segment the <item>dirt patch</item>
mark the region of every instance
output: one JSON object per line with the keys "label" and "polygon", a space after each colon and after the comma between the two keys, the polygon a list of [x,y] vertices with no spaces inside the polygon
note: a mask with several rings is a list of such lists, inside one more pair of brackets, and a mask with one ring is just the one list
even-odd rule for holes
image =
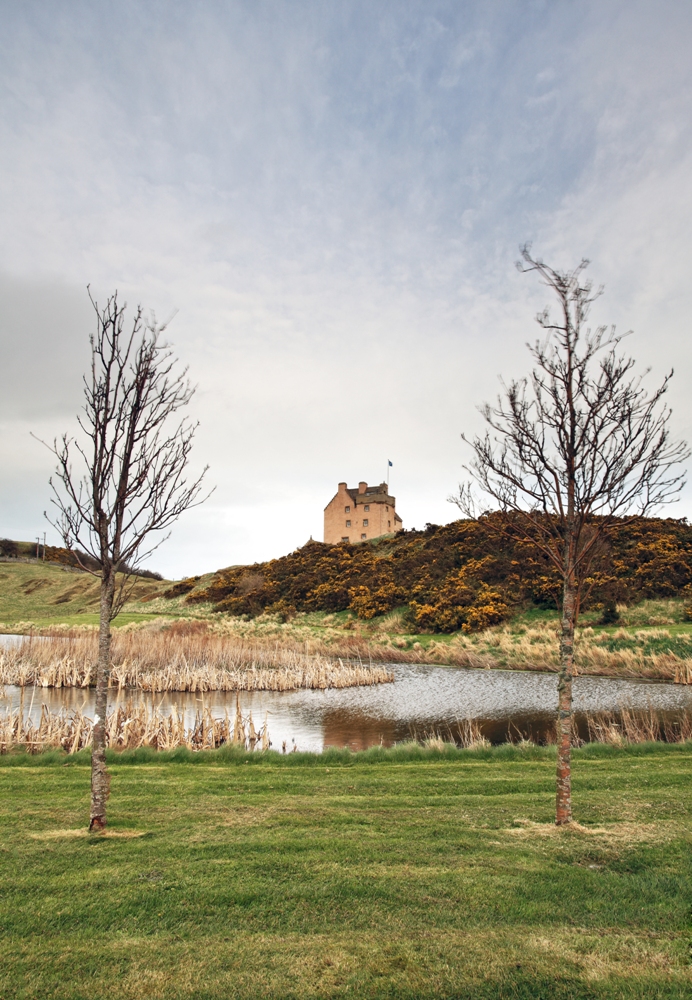
{"label": "dirt patch", "polygon": [[[40,840],[69,839],[84,838],[86,839],[95,836],[85,828],[78,828],[76,829],[64,829],[45,831],[27,834],[31,839]],[[114,839],[132,839],[144,837],[148,835],[148,831],[120,830],[106,830],[96,835],[103,837]]]}
{"label": "dirt patch", "polygon": [[574,822],[560,828],[553,823],[540,824],[526,819],[514,819],[515,826],[504,831],[512,835],[522,837],[534,836],[543,837],[565,837],[596,838],[605,843],[631,843],[667,840],[674,836],[674,832],[667,823],[649,823],[623,822],[608,826],[590,827]]}

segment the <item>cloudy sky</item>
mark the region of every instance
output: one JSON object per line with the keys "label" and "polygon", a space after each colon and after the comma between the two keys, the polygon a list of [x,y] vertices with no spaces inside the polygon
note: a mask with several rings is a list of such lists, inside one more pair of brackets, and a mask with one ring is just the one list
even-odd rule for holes
{"label": "cloudy sky", "polygon": [[[192,409],[200,423],[194,461],[209,465],[214,497],[182,519],[152,565],[172,577],[283,554],[322,532],[322,512],[340,480],[379,482],[392,459],[392,489],[406,528],[451,520],[455,510],[445,501],[460,479],[465,455],[459,433],[480,428],[476,405],[497,393],[499,376],[519,376],[529,367],[525,341],[535,337],[534,315],[548,300],[540,284],[514,270],[519,245],[528,240],[547,261],[565,269],[587,255],[593,280],[607,286],[592,319],[634,331],[627,346],[655,382],[674,365],[674,431],[692,438],[689,400],[692,232],[692,7],[681,0],[496,0],[377,0],[196,0],[0,1],[0,536],[29,539],[44,531],[51,458],[29,434],[50,439],[73,426],[93,323],[86,284],[102,299],[115,289],[132,305],[140,302],[162,318],[178,309],[169,336],[199,387]],[[692,516],[692,491],[670,513]]]}

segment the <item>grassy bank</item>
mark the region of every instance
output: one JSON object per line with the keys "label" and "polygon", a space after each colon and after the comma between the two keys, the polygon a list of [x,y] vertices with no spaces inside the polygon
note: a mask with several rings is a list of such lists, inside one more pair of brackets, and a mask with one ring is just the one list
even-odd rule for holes
{"label": "grassy bank", "polygon": [[277,757],[234,752],[153,754],[150,750],[120,756],[112,767],[111,826],[106,837],[85,836],[89,780],[88,757],[0,757],[1,891],[0,998],[391,997],[402,998],[668,998],[689,996],[692,985],[689,960],[692,859],[689,818],[692,748],[688,747],[586,748],[575,753],[574,798],[580,826],[565,832],[553,828],[554,758],[550,748],[439,752],[417,748]]}
{"label": "grassy bank", "polygon": [[[32,563],[18,562],[0,562],[0,631],[28,631],[28,627],[43,628],[58,624],[80,625],[85,624],[96,625],[98,621],[99,601],[99,581],[90,574],[68,567],[37,561]],[[148,612],[146,603],[141,600],[165,587],[165,582],[138,577],[131,596],[133,607],[118,618],[118,624],[154,620],[157,616]]]}

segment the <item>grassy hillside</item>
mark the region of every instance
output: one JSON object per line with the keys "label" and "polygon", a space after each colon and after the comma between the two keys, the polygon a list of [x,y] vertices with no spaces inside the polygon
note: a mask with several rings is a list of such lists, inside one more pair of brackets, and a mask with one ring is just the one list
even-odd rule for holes
{"label": "grassy hillside", "polygon": [[593,746],[574,752],[573,783],[575,813],[580,825],[561,831],[553,826],[555,753],[548,749],[444,752],[380,748],[361,754],[288,755],[202,754],[186,764],[185,753],[113,755],[108,835],[88,837],[89,758],[71,762],[63,755],[0,759],[0,883],[3,897],[0,996],[19,1000],[248,998],[436,1000],[675,1000],[692,995],[689,912],[692,899],[690,745],[621,749]]}
{"label": "grassy hillside", "polygon": [[[268,613],[291,619],[296,613],[343,614],[368,622],[398,611],[405,619],[396,630],[412,634],[431,633],[477,632],[521,616],[556,610],[560,599],[560,582],[555,571],[536,547],[509,537],[511,517],[494,513],[477,522],[460,520],[444,526],[428,525],[424,531],[403,532],[358,545],[309,543],[289,555],[252,566],[235,566],[204,577],[196,576],[173,584],[163,580],[139,579],[126,612],[135,617],[175,613],[179,616],[212,612],[254,617]],[[684,520],[649,518],[633,524],[622,522],[601,550],[592,570],[593,585],[583,608],[585,622],[611,624],[618,620],[617,606],[632,606],[647,600],[674,600],[692,606],[692,527]],[[0,563],[0,622],[67,620],[96,613],[96,582],[86,574],[63,574],[59,564],[74,560],[69,552],[46,548],[48,563]],[[0,541],[0,545],[26,555],[30,544]]]}
{"label": "grassy hillside", "polygon": [[[30,622],[39,627],[46,627],[52,624],[96,624],[98,620],[99,588],[98,580],[87,573],[54,563],[37,561],[32,563],[18,562],[0,562],[0,631],[10,631],[19,625],[21,631],[27,630],[21,625]],[[116,620],[116,624],[123,624],[130,621],[147,620],[155,616],[148,612],[146,603],[141,604],[141,599],[158,592],[166,586],[166,582],[138,577],[131,600],[139,603],[141,610],[128,611]]]}

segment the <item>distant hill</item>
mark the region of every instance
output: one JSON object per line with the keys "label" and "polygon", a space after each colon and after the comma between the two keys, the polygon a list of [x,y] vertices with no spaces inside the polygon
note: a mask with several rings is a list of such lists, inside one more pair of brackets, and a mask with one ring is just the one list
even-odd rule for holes
{"label": "distant hill", "polygon": [[[35,542],[18,541],[0,538],[0,559],[15,559],[19,561],[29,559],[45,563],[51,563],[78,568],[82,566],[92,570],[98,568],[98,563],[89,555],[80,551],[76,553],[65,548],[57,547]],[[147,569],[137,571],[137,576],[162,581],[161,574]]]}
{"label": "distant hill", "polygon": [[[417,630],[448,632],[459,630],[473,631],[503,621],[515,611],[530,605],[555,608],[559,602],[560,584],[557,573],[535,546],[510,540],[498,534],[498,520],[510,515],[491,514],[477,522],[460,520],[444,526],[428,525],[421,531],[407,531],[355,545],[346,543],[330,545],[312,541],[289,555],[263,563],[220,570],[208,585],[200,587],[195,577],[176,585],[176,597],[187,592],[186,602],[211,602],[217,611],[252,616],[268,611],[289,615],[296,611],[340,611],[349,609],[365,620],[407,604],[412,625]],[[633,523],[621,522],[594,565],[586,608],[603,608],[606,618],[615,619],[617,603],[631,604],[643,599],[683,595],[692,583],[692,528],[685,520],[649,518]]]}

